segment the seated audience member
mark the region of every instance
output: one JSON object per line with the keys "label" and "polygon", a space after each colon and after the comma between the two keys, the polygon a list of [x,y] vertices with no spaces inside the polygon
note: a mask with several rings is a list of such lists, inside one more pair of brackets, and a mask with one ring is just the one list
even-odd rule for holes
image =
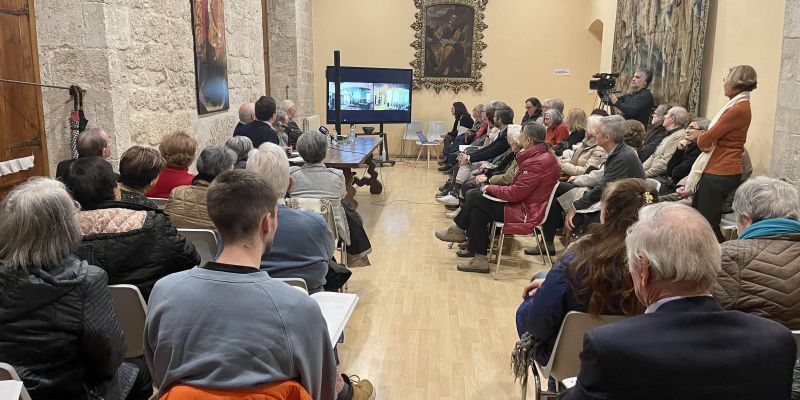
{"label": "seated audience member", "polygon": [[642,145],[644,137],[645,129],[641,122],[634,120],[626,120],[624,125],[625,133],[624,137],[623,142],[637,151]]}
{"label": "seated audience member", "polygon": [[195,158],[197,149],[197,141],[193,136],[185,132],[176,132],[165,136],[158,148],[166,162],[166,166],[160,173],[156,185],[146,192],[146,197],[161,198],[168,198],[172,190],[176,187],[191,184],[194,177],[194,175],[188,172],[189,167],[193,162]]}
{"label": "seated audience member", "polygon": [[650,178],[659,176],[665,173],[669,161],[672,157],[680,141],[685,138],[686,134],[685,128],[690,122],[689,115],[685,108],[681,107],[673,107],[665,114],[663,125],[667,132],[667,136],[663,139],[654,152],[648,159],[643,162],[646,177]]}
{"label": "seated audience member", "polygon": [[465,138],[466,130],[473,128],[474,122],[463,102],[456,102],[452,104],[450,112],[454,117],[454,122],[451,131],[443,135],[443,147],[442,154],[445,156],[454,151],[458,151],[458,146],[465,143]]}
{"label": "seated audience member", "polygon": [[485,138],[484,134],[487,132],[488,126],[488,122],[486,121],[485,110],[485,106],[482,104],[478,104],[472,109],[472,114],[474,121],[473,127],[467,132],[467,136],[465,136],[464,144],[477,145],[483,144],[481,138]]}
{"label": "seated audience member", "polygon": [[667,132],[663,125],[664,117],[671,107],[665,104],[661,104],[653,112],[651,120],[651,128],[645,137],[642,147],[639,149],[638,154],[641,161],[644,162],[651,156],[663,139],[667,136]]}
{"label": "seated audience member", "polygon": [[602,117],[605,116],[609,116],[608,112],[606,110],[599,108],[592,110],[591,114],[589,115],[597,115]]}
{"label": "seated audience member", "polygon": [[[543,226],[545,244],[550,255],[555,254],[555,248],[553,242],[557,230],[563,226],[570,230],[578,226],[586,226],[591,222],[599,221],[599,214],[595,209],[600,200],[604,189],[609,183],[626,178],[645,178],[642,166],[634,150],[629,146],[623,143],[624,135],[624,119],[619,115],[601,117],[596,139],[598,144],[606,150],[607,154],[601,180],[594,185],[591,190],[587,191],[565,211],[558,200],[553,202]],[[572,183],[560,182],[556,192],[556,197],[563,195],[574,187]],[[525,248],[525,254],[532,255],[539,255],[542,250],[540,246]],[[578,213],[581,209],[580,219],[573,220]]]}
{"label": "seated audience member", "polygon": [[21,184],[11,191],[0,205],[0,331],[0,360],[13,366],[33,399],[83,399],[99,397],[125,399],[148,399],[152,392],[149,374],[143,363],[141,369],[130,363],[123,362],[125,351],[125,339],[114,311],[110,294],[107,288],[107,275],[103,270],[78,259],[72,254],[81,243],[81,229],[75,219],[78,209],[61,182],[46,178],[35,177]]}
{"label": "seated audience member", "polygon": [[[99,128],[92,128],[84,131],[79,134],[76,141],[76,148],[79,157],[101,157],[106,160],[111,156],[110,138],[106,132]],[[68,159],[58,162],[56,170],[56,178],[65,183],[69,168],[74,159]]]}
{"label": "seated audience member", "polygon": [[563,117],[564,111],[564,103],[562,99],[545,99],[542,106],[542,116],[535,121],[544,124],[544,115],[547,111],[551,109],[555,109],[559,111]]}
{"label": "seated audience member", "polygon": [[563,141],[568,139],[569,133],[563,121],[563,115],[557,109],[550,109],[544,112],[544,124],[547,128],[547,138],[546,142],[555,147],[556,146]]}
{"label": "seated audience member", "polygon": [[569,133],[569,137],[554,148],[555,155],[559,157],[561,156],[565,150],[570,150],[579,143],[585,139],[585,130],[587,122],[587,118],[585,112],[579,108],[573,108],[567,115],[565,123]]}
{"label": "seated audience member", "polygon": [[696,143],[697,137],[704,131],[708,129],[710,122],[707,118],[698,117],[687,127],[685,137],[678,144],[675,152],[667,164],[665,175],[655,178],[661,182],[661,186],[660,193],[673,193],[677,187],[676,185],[687,176],[693,164],[701,152]]}
{"label": "seated audience member", "polygon": [[295,120],[297,117],[297,109],[295,103],[290,100],[283,100],[280,104],[280,110],[285,112],[288,120],[286,124],[285,132],[288,137],[288,146],[295,147],[298,139],[303,133],[302,129],[300,128]]}
{"label": "seated audience member", "polygon": [[517,172],[510,186],[491,185],[482,187],[481,191],[502,201],[490,200],[475,191],[473,196],[466,201],[470,203],[470,208],[464,208],[455,219],[455,224],[448,229],[436,232],[436,237],[441,240],[451,242],[465,242],[469,236],[469,249],[474,255],[470,262],[457,267],[459,271],[489,273],[487,253],[489,242],[489,229],[487,225],[493,221],[504,222],[504,232],[508,234],[530,234],[544,217],[545,211],[553,186],[557,183],[560,172],[555,158],[548,150],[545,141],[546,132],[543,126],[537,123],[530,123],[523,128],[522,149],[516,156]]}
{"label": "seated audience member", "polygon": [[89,157],[76,160],[70,170],[67,186],[74,199],[80,203],[82,209],[76,217],[83,234],[83,240],[75,254],[80,258],[105,270],[109,279],[109,284],[132,284],[137,286],[146,301],[155,282],[165,275],[190,268],[200,263],[200,258],[193,245],[178,232],[164,213],[134,204],[119,202],[120,194],[110,164],[98,157]]}
{"label": "seated audience member", "polygon": [[[332,232],[329,231],[323,217],[317,213],[288,208],[285,204],[286,190],[292,186],[289,170],[289,162],[285,152],[279,147],[272,144],[265,144],[252,153],[247,170],[265,178],[278,195],[277,206],[279,214],[277,229],[271,249],[262,256],[261,268],[274,278],[284,278],[299,277],[305,280],[310,292],[322,291],[326,281],[325,277],[328,271],[328,262],[332,256],[335,245]],[[305,133],[298,142],[299,147],[303,146]]]}
{"label": "seated audience member", "polygon": [[[594,316],[614,314],[633,315],[644,312],[634,293],[632,280],[626,266],[625,241],[626,230],[637,220],[639,209],[656,201],[659,195],[644,180],[631,178],[621,180],[608,185],[603,194],[600,224],[593,225],[588,234],[577,241],[562,255],[544,279],[534,279],[523,291],[523,301],[516,314],[517,330],[522,339],[518,347],[534,351],[533,358],[541,365],[547,364],[564,318],[569,311],[587,312]],[[523,364],[527,361],[516,358],[514,371],[520,371],[529,365]]]}
{"label": "seated audience member", "polygon": [[136,204],[155,209],[159,208],[153,201],[145,197],[144,193],[155,185],[159,175],[166,165],[165,161],[159,152],[155,149],[139,146],[133,146],[124,152],[119,162],[120,174],[119,178],[121,193],[121,201]]}
{"label": "seated audience member", "polygon": [[600,168],[604,161],[606,156],[606,150],[597,143],[596,137],[600,124],[600,116],[595,115],[588,117],[586,125],[586,132],[584,140],[577,145],[569,160],[558,159],[562,174],[569,176],[576,176],[585,174],[589,170],[595,170]]}
{"label": "seated audience member", "polygon": [[244,136],[235,136],[230,138],[225,142],[225,146],[234,151],[236,155],[236,160],[234,164],[234,169],[245,169],[248,157],[248,155],[253,148],[252,140]]}
{"label": "seated audience member", "polygon": [[334,213],[337,219],[337,223],[346,221],[347,228],[339,233],[349,236],[343,239],[347,245],[348,266],[369,266],[369,260],[367,256],[371,253],[371,244],[360,217],[352,206],[345,200],[346,190],[346,181],[342,170],[327,167],[322,162],[327,154],[328,142],[325,136],[318,132],[306,132],[298,139],[297,146],[298,152],[305,162],[301,167],[294,166],[290,168],[290,175],[292,182],[289,193],[292,197],[307,198],[322,198],[335,200],[334,207]]}
{"label": "seated audience member", "polygon": [[288,148],[289,146],[289,140],[288,135],[286,132],[286,126],[288,119],[286,112],[279,110],[276,113],[276,118],[273,126],[277,133],[279,138],[279,144],[281,147]]}
{"label": "seated audience member", "polygon": [[182,186],[175,188],[167,201],[164,210],[174,225],[179,228],[214,229],[214,225],[208,215],[206,207],[206,198],[209,186],[213,179],[220,174],[233,168],[237,153],[225,146],[211,146],[203,149],[197,160],[196,166],[198,173],[190,185]]}
{"label": "seated audience member", "polygon": [[276,104],[274,98],[267,96],[261,96],[255,104],[255,120],[241,128],[235,135],[248,137],[252,141],[254,148],[258,148],[262,143],[269,142],[279,144],[279,138],[277,133],[271,124],[276,120]]}
{"label": "seated audience member", "polygon": [[[277,393],[300,385],[313,399],[359,399],[374,398],[374,389],[368,381],[344,382],[338,374],[326,322],[315,301],[260,269],[261,256],[269,253],[278,227],[278,190],[274,190],[264,177],[247,170],[234,170],[223,173],[210,186],[208,196],[209,213],[225,245],[217,261],[168,276],[158,282],[151,298],[145,327],[144,344],[145,357],[161,399],[169,393],[182,394],[187,398],[202,398],[204,390],[213,389],[228,397],[272,398]],[[338,384],[344,386],[337,395]]]}
{"label": "seated audience member", "polygon": [[239,110],[239,121],[236,126],[234,130],[233,135],[235,136],[239,135],[242,128],[246,125],[252,123],[255,119],[255,103],[241,103]]}
{"label": "seated audience member", "polygon": [[542,105],[540,101],[535,97],[529,97],[525,102],[525,112],[522,118],[521,125],[525,125],[529,121],[535,122],[538,118],[542,117]]}
{"label": "seated audience member", "polygon": [[663,203],[645,207],[640,211],[639,219],[628,232],[626,242],[628,264],[637,298],[647,307],[645,314],[596,328],[585,334],[580,369],[576,385],[566,393],[565,399],[754,399],[788,399],[797,349],[791,332],[779,323],[738,311],[725,311],[710,294],[720,268],[720,248],[708,223],[695,209],[675,203]]}

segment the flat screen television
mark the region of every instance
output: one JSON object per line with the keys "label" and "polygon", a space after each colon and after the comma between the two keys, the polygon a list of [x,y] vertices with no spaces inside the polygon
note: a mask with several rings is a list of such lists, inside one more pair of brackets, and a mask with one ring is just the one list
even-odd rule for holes
{"label": "flat screen television", "polygon": [[[412,93],[411,95],[412,69],[350,67],[340,67],[341,124],[409,123],[411,118]],[[328,66],[326,71],[327,85],[327,111],[326,115],[327,123],[331,124],[335,123],[335,84],[334,67]]]}

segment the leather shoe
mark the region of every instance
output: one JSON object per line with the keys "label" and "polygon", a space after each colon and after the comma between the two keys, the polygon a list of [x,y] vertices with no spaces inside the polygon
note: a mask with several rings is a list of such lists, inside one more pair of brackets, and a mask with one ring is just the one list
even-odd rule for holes
{"label": "leather shoe", "polygon": [[[524,253],[527,255],[541,255],[544,250],[542,247],[540,250],[540,246],[535,246],[531,247],[528,247],[524,248]],[[550,256],[555,256],[556,254],[556,250],[553,244],[547,244],[547,253],[548,251]]]}
{"label": "leather shoe", "polygon": [[467,249],[460,249],[456,252],[456,256],[465,258],[470,257],[474,257],[475,253]]}
{"label": "leather shoe", "polygon": [[490,268],[488,262],[488,258],[484,257],[479,258],[476,256],[471,259],[467,264],[459,264],[457,267],[458,270],[462,272],[488,273],[490,272]]}
{"label": "leather shoe", "polygon": [[438,171],[444,172],[452,170],[453,167],[450,165],[449,165],[445,164],[447,165],[443,165],[439,167],[438,166]]}

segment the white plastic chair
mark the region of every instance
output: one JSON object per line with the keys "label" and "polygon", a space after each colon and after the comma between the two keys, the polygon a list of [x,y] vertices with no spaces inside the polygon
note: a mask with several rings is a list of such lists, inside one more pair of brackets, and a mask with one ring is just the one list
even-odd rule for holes
{"label": "white plastic chair", "polygon": [[148,199],[154,202],[160,210],[164,210],[165,206],[168,199],[162,198],[158,198],[148,197]]}
{"label": "white plastic chair", "polygon": [[439,120],[435,120],[433,121],[429,121],[427,137],[428,141],[442,140],[442,136],[447,132],[447,122]]}
{"label": "white plastic chair", "polygon": [[659,192],[661,186],[661,182],[653,178],[646,178],[646,182],[658,192]]}
{"label": "white plastic chair", "polygon": [[[595,319],[586,313],[571,311],[564,318],[547,365],[542,366],[534,361],[535,400],[539,400],[541,395],[551,397],[558,394],[561,380],[577,376],[580,370],[580,353],[583,348],[583,338],[587,332],[597,327],[626,319],[628,317],[620,316],[602,315]],[[553,377],[557,383],[557,392],[541,392],[541,385],[540,376],[546,377]],[[522,400],[527,398],[527,379],[524,379],[522,385]]]}
{"label": "white plastic chair", "polygon": [[109,285],[108,288],[111,294],[114,309],[126,339],[126,358],[139,357],[144,354],[144,330],[147,313],[147,306],[143,297],[136,286],[128,284],[120,284],[118,285]]}
{"label": "white plastic chair", "polygon": [[418,141],[417,133],[420,132],[424,134],[423,127],[423,122],[420,120],[413,120],[408,124],[406,125],[406,129],[403,137],[401,143],[400,157],[413,156],[413,152],[410,156],[405,154],[405,145],[408,140],[414,142]]}
{"label": "white plastic chair", "polygon": [[[542,225],[550,210],[558,186],[557,182],[551,191],[551,194],[546,207],[543,220],[538,225],[534,227],[532,234],[536,239],[541,252],[541,247],[544,247],[544,254],[541,255],[543,264],[553,266],[552,259],[545,243]],[[496,233],[499,229],[500,233],[499,242],[497,248],[496,265],[494,278],[495,280],[499,279],[500,263],[504,241],[506,235],[503,231],[504,227],[504,222],[494,222],[490,224],[490,236],[489,251],[487,256],[491,261],[491,255],[494,245]],[[545,253],[547,258],[545,259]]]}
{"label": "white plastic chair", "polygon": [[207,262],[215,260],[219,250],[219,241],[215,231],[206,229],[199,229],[179,228],[178,231],[181,234],[194,245],[201,258],[201,265]]}
{"label": "white plastic chair", "polygon": [[306,281],[302,278],[273,278],[283,282],[301,291],[308,295],[309,293]]}
{"label": "white plastic chair", "polygon": [[[23,382],[19,376],[16,372],[14,368],[9,364],[0,362],[0,381],[14,381]],[[19,400],[32,400],[24,385],[24,383],[22,387],[20,393]]]}

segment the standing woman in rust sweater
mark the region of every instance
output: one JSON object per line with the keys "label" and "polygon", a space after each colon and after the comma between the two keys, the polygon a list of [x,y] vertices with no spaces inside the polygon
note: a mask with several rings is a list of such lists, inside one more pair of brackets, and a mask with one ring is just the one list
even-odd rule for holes
{"label": "standing woman in rust sweater", "polygon": [[750,65],[740,65],[731,68],[727,77],[723,79],[724,95],[730,99],[713,119],[709,129],[698,137],[697,145],[704,153],[697,159],[687,180],[686,188],[678,195],[686,196],[693,191],[692,205],[707,219],[714,230],[719,241],[724,241],[719,228],[723,206],[727,197],[736,190],[741,180],[742,168],[742,156],[749,126],[751,121],[750,92],[757,87],[757,73]]}

